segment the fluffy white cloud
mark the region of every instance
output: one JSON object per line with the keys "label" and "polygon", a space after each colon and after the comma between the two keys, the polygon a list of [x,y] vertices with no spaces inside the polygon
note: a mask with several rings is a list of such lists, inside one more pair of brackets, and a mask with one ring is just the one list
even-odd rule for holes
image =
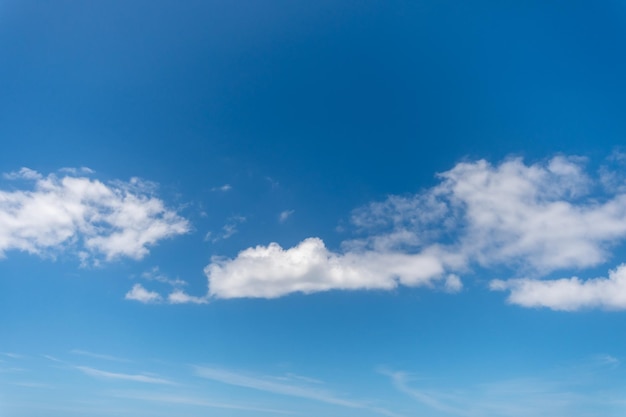
{"label": "fluffy white cloud", "polygon": [[495,167],[484,160],[457,164],[452,170],[439,174],[440,184],[421,193],[409,197],[392,196],[382,202],[373,203],[354,212],[352,220],[360,229],[373,234],[362,240],[348,243],[353,246],[359,244],[386,250],[407,247],[420,247],[437,242],[447,242],[447,250],[459,254],[469,263],[475,262],[484,267],[505,264],[539,273],[544,273],[563,268],[579,268],[597,265],[607,259],[610,244],[626,237],[626,194],[617,194],[600,199],[592,193],[595,183],[583,170],[584,161],[579,158],[556,157],[546,163],[527,165],[520,159],[511,159]]}
{"label": "fluffy white cloud", "polygon": [[497,167],[492,167],[484,161],[460,164],[452,170],[441,175],[444,181],[435,191],[446,197],[451,209],[461,213],[463,230],[459,242],[462,252],[485,267],[495,264],[512,264],[542,272],[565,268],[594,266],[607,259],[607,245],[626,236],[626,195],[618,195],[601,202],[588,196],[592,181],[584,174],[579,160],[557,157],[542,166],[538,164],[527,166],[519,159],[508,161]]}
{"label": "fluffy white cloud", "polygon": [[523,279],[515,279],[506,281],[495,280],[490,283],[490,289],[497,291],[510,291],[508,302],[526,307],[546,307],[554,310],[571,311],[589,308],[600,308],[614,310],[626,310],[626,265],[622,264],[614,270],[609,271],[608,278],[604,277],[591,279],[584,281],[576,277],[551,280]]}
{"label": "fluffy white cloud", "polygon": [[46,177],[30,169],[24,168],[18,172],[5,175],[8,179],[19,181],[16,185],[28,185],[24,189],[0,190],[0,256],[5,256],[6,251],[19,250],[44,256],[53,255],[61,250],[71,248],[76,250],[83,261],[101,258],[112,260],[121,256],[139,259],[148,254],[148,247],[163,239],[189,232],[189,223],[175,212],[165,207],[164,202],[153,196],[151,185],[135,178],[127,182],[104,183],[90,178],[77,176],[81,172],[89,172],[84,169],[77,171],[65,170],[66,174],[60,178],[53,174]]}
{"label": "fluffy white cloud", "polygon": [[[319,238],[309,238],[292,248],[284,249],[275,243],[246,249],[232,259],[216,258],[204,269],[209,281],[209,296],[220,298],[249,297],[273,298],[296,292],[308,293],[337,289],[393,289],[399,285],[418,286],[441,284],[446,291],[457,293],[463,286],[456,274],[477,266],[484,268],[507,266],[518,276],[523,273],[539,277],[559,269],[592,267],[609,259],[611,246],[626,238],[626,195],[615,188],[613,194],[602,193],[602,179],[593,179],[585,171],[583,158],[558,156],[545,162],[527,165],[520,158],[507,160],[495,166],[483,160],[460,163],[450,170],[438,175],[440,181],[436,186],[411,196],[393,196],[354,211],[351,221],[365,237],[342,242],[343,252],[330,252]],[[549,282],[533,281],[538,291],[551,289]],[[593,285],[572,280],[577,285]]]}
{"label": "fluffy white cloud", "polygon": [[144,303],[154,303],[162,301],[161,295],[154,291],[150,291],[145,288],[140,284],[135,284],[130,291],[127,292],[124,299],[138,301]]}
{"label": "fluffy white cloud", "polygon": [[211,296],[220,298],[253,297],[275,298],[294,292],[310,293],[335,289],[378,289],[387,290],[395,288],[400,284],[412,286],[429,285],[442,278],[444,267],[436,253],[406,254],[401,253],[355,252],[340,254],[329,251],[320,238],[308,238],[293,248],[284,249],[275,243],[265,246],[259,246],[241,251],[235,259],[214,259],[204,270],[209,280],[209,292]]}
{"label": "fluffy white cloud", "polygon": [[208,297],[202,297],[194,296],[190,295],[179,289],[177,289],[168,295],[168,302],[171,304],[186,304],[190,303],[195,304],[204,304],[208,303]]}

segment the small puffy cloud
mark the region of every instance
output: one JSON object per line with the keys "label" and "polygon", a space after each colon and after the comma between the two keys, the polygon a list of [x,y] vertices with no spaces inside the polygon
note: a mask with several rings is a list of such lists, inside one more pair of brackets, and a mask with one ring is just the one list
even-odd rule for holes
{"label": "small puffy cloud", "polygon": [[577,277],[549,280],[527,279],[495,280],[490,283],[490,288],[495,291],[509,291],[508,302],[525,307],[543,307],[555,310],[570,311],[593,308],[600,308],[610,310],[626,310],[626,265],[622,264],[615,269],[610,271],[608,278],[604,277],[585,280],[581,280]]}
{"label": "small puffy cloud", "polygon": [[223,192],[230,191],[232,188],[233,187],[229,184],[225,184],[223,185],[218,187],[214,187],[210,190],[213,191],[219,191]]}
{"label": "small puffy cloud", "polygon": [[284,210],[286,211],[282,211],[279,215],[279,221],[280,223],[284,223],[294,212],[294,210]]}
{"label": "small puffy cloud", "polygon": [[130,291],[126,294],[125,299],[138,301],[144,303],[160,303],[165,302],[169,304],[206,304],[209,300],[207,296],[201,297],[190,295],[183,291],[181,287],[186,286],[187,282],[178,278],[172,279],[161,272],[158,267],[155,267],[141,274],[141,278],[146,280],[160,283],[171,287],[170,294],[165,297],[157,292],[148,290],[140,284],[135,284]]}
{"label": "small puffy cloud", "polygon": [[209,295],[218,298],[254,297],[273,298],[296,292],[309,293],[339,289],[348,290],[369,289],[390,290],[400,285],[417,286],[431,285],[442,277],[443,266],[436,253],[406,254],[399,253],[355,252],[340,254],[329,251],[320,238],[309,238],[292,248],[284,249],[275,243],[265,246],[259,246],[241,251],[235,259],[224,259],[214,258],[211,264],[204,269],[209,281]]}
{"label": "small puffy cloud", "polygon": [[177,289],[168,295],[168,302],[171,304],[208,304],[208,297],[202,297],[194,296],[190,295],[179,289]]}
{"label": "small puffy cloud", "polygon": [[450,274],[446,277],[444,287],[447,292],[452,293],[456,293],[462,290],[463,289],[463,285],[461,279],[455,274]]}
{"label": "small puffy cloud", "polygon": [[154,185],[134,178],[127,182],[118,181],[108,184],[79,175],[87,170],[68,171],[61,177],[52,174],[45,177],[29,168],[22,168],[19,172],[5,175],[7,179],[20,179],[32,184],[30,187],[8,191],[0,190],[0,257],[10,250],[19,250],[43,256],[51,256],[63,250],[72,249],[85,265],[89,259],[96,263],[102,258],[108,261],[121,257],[141,259],[149,252],[148,248],[163,239],[186,233],[190,230],[189,222],[167,207],[162,201],[153,195]]}
{"label": "small puffy cloud", "polygon": [[5,179],[14,180],[20,179],[31,180],[38,180],[42,178],[42,175],[35,171],[26,167],[22,167],[19,171],[2,174]]}
{"label": "small puffy cloud", "polygon": [[135,284],[130,291],[127,292],[124,299],[138,301],[142,303],[154,303],[162,301],[161,295],[154,291],[150,291],[145,288],[140,284]]}

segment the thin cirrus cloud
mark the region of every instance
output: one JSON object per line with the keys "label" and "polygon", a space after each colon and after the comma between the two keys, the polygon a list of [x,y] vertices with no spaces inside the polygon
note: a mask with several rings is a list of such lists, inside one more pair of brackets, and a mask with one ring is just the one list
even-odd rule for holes
{"label": "thin cirrus cloud", "polygon": [[[608,416],[622,400],[623,387],[618,384],[611,391],[597,381],[619,377],[620,373],[614,364],[618,360],[607,354],[607,359],[600,357],[591,361],[585,360],[577,364],[555,369],[548,369],[540,374],[519,376],[507,379],[469,384],[465,382],[446,381],[446,387],[441,387],[441,378],[429,378],[423,375],[418,377],[403,371],[381,369],[381,373],[387,376],[397,391],[414,400],[423,410],[423,415],[469,417],[495,416],[521,417],[551,415],[567,416],[580,415],[581,410],[591,409],[607,411]],[[580,369],[586,370],[581,375]],[[450,384],[457,385],[451,389]]]}
{"label": "thin cirrus cloud", "polygon": [[176,212],[165,207],[163,201],[153,196],[152,185],[135,178],[127,182],[118,181],[107,184],[81,175],[91,172],[87,169],[75,170],[64,170],[62,177],[52,174],[45,176],[26,167],[17,172],[6,174],[5,178],[25,188],[10,191],[0,190],[0,256],[11,250],[19,250],[42,256],[53,256],[63,250],[74,250],[83,262],[92,261],[96,264],[102,258],[109,261],[122,257],[140,259],[150,252],[148,248],[163,239],[186,233],[191,229],[188,221],[180,216]]}
{"label": "thin cirrus cloud", "polygon": [[77,369],[87,375],[97,378],[115,380],[120,380],[153,384],[173,385],[174,383],[166,379],[140,374],[133,374],[119,373],[106,371],[84,366],[76,366]]}
{"label": "thin cirrus cloud", "polygon": [[617,278],[586,281],[575,279],[564,281],[541,280],[553,271],[594,267],[610,259],[612,246],[626,239],[626,193],[618,187],[607,187],[606,178],[614,178],[615,174],[603,167],[597,179],[586,172],[584,158],[557,156],[549,160],[529,165],[519,158],[508,159],[495,166],[484,160],[459,163],[452,169],[437,175],[439,184],[410,196],[390,196],[386,200],[372,203],[354,211],[350,220],[361,237],[342,242],[343,251],[330,251],[320,238],[308,238],[292,248],[283,248],[276,244],[246,248],[234,258],[214,258],[205,269],[209,284],[209,296],[215,298],[257,297],[274,298],[297,292],[308,293],[331,290],[390,290],[402,285],[411,287],[428,286],[456,292],[463,288],[459,275],[475,268],[486,270],[495,267],[508,267],[513,278],[522,274],[533,277],[534,281],[496,281],[490,288],[511,291],[509,301],[528,306],[558,307],[558,303],[533,301],[520,295],[527,290],[557,299],[554,295],[576,292],[579,301],[571,301],[564,310],[588,307],[626,308],[626,303],[610,292],[617,292],[626,298],[626,289]]}
{"label": "thin cirrus cloud", "polygon": [[198,398],[183,394],[171,394],[148,392],[131,392],[121,391],[113,393],[113,397],[144,401],[149,402],[165,403],[174,404],[223,409],[248,411],[262,413],[267,413],[285,415],[296,414],[291,412],[277,409],[242,405],[243,404],[234,404],[216,401],[207,400],[206,398]]}
{"label": "thin cirrus cloud", "polygon": [[317,387],[313,387],[296,383],[296,379],[302,379],[300,378],[292,379],[287,382],[276,382],[281,380],[264,376],[256,376],[235,372],[228,370],[198,366],[194,370],[197,376],[230,385],[260,391],[282,395],[306,399],[343,407],[368,410],[383,415],[391,417],[400,417],[402,416],[384,408],[374,406],[365,402],[346,399],[342,398],[327,390]]}

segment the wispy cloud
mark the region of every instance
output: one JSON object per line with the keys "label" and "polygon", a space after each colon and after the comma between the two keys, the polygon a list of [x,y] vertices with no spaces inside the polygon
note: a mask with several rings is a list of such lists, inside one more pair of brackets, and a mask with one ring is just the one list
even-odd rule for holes
{"label": "wispy cloud", "polygon": [[197,366],[195,370],[196,375],[208,379],[235,386],[266,392],[288,396],[307,399],[324,403],[355,409],[364,409],[392,417],[399,417],[399,415],[388,410],[370,405],[363,402],[342,398],[326,390],[320,388],[297,384],[295,380],[289,383],[283,382],[277,382],[275,378],[254,376],[221,369]]}
{"label": "wispy cloud", "polygon": [[130,374],[110,372],[83,366],[76,366],[76,368],[85,374],[94,377],[103,379],[120,380],[130,381],[153,384],[159,384],[174,385],[174,382],[169,380],[152,376],[141,374]]}
{"label": "wispy cloud", "polygon": [[10,352],[0,352],[0,355],[13,359],[22,359],[26,357],[24,355]]}
{"label": "wispy cloud", "polygon": [[288,218],[292,216],[295,211],[293,210],[284,210],[286,211],[282,211],[279,215],[279,222],[282,223],[286,222],[288,219]]}
{"label": "wispy cloud", "polygon": [[115,397],[154,402],[177,404],[214,408],[248,411],[264,413],[283,414],[294,414],[291,412],[277,409],[226,403],[224,402],[208,400],[204,398],[200,398],[184,395],[162,393],[156,394],[152,392],[134,392],[116,392],[112,394]]}
{"label": "wispy cloud", "polygon": [[12,191],[0,191],[0,257],[10,250],[19,250],[43,256],[53,256],[58,252],[71,249],[84,263],[91,261],[97,263],[102,256],[107,262],[122,256],[141,260],[149,251],[148,247],[163,239],[186,233],[190,230],[189,223],[174,211],[166,208],[164,202],[153,195],[154,185],[133,177],[129,182],[116,181],[106,184],[94,179],[78,176],[86,170],[66,171],[62,178],[52,174],[45,176],[27,168],[23,168],[17,172],[6,174],[5,178],[24,181],[32,186]]}
{"label": "wispy cloud", "polygon": [[55,388],[53,385],[35,382],[14,382],[10,384],[13,385],[27,388],[46,389],[51,389]]}
{"label": "wispy cloud", "polygon": [[74,349],[69,352],[74,354],[108,361],[121,362],[130,362],[128,359],[116,357],[111,355],[95,353],[78,349]]}
{"label": "wispy cloud", "polygon": [[156,266],[151,269],[142,273],[140,278],[150,281],[154,281],[170,285],[174,287],[184,286],[187,285],[187,282],[179,278],[170,278],[166,275],[161,272],[158,266]]}
{"label": "wispy cloud", "polygon": [[224,184],[224,185],[211,188],[211,191],[217,191],[226,192],[231,190],[232,188],[233,187],[229,184]]}
{"label": "wispy cloud", "polygon": [[[244,216],[238,216],[240,215],[230,217],[227,222],[222,228],[221,232],[216,236],[215,236],[210,240],[214,243],[219,241],[228,239],[238,232],[238,226],[243,223],[247,220]],[[209,231],[205,236],[205,240],[208,240],[213,234]]]}
{"label": "wispy cloud", "polygon": [[426,415],[441,416],[475,417],[494,416],[521,417],[536,417],[548,415],[587,416],[585,410],[589,409],[610,411],[622,397],[624,386],[617,386],[612,390],[607,390],[604,384],[598,386],[597,381],[615,374],[615,366],[589,366],[588,360],[565,368],[548,370],[542,375],[520,377],[453,387],[454,381],[446,381],[447,388],[441,388],[435,385],[430,378],[417,378],[409,373],[401,371],[382,370],[381,373],[388,376],[396,389],[421,405],[424,409],[422,413]]}

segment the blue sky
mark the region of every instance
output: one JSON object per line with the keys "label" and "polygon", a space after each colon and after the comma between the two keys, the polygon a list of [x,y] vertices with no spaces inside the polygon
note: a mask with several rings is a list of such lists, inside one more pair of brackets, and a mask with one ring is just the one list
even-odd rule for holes
{"label": "blue sky", "polygon": [[342,416],[445,417],[623,416],[626,411],[626,328],[623,317],[626,306],[626,118],[626,5],[622,2],[404,2],[172,1],[42,2],[3,0],[0,7],[0,415],[8,417],[105,416]]}

